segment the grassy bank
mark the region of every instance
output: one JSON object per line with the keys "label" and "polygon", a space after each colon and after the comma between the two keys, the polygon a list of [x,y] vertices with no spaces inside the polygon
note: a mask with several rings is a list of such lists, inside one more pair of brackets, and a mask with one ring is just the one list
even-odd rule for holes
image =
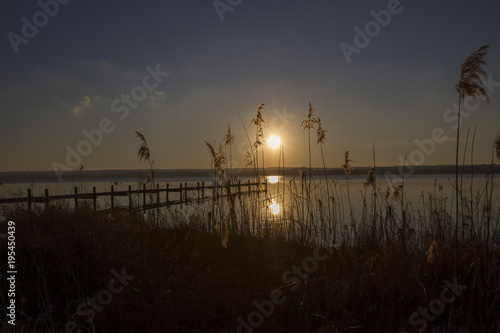
{"label": "grassy bank", "polygon": [[[164,216],[122,214],[104,215],[83,207],[75,213],[63,206],[51,206],[48,210],[31,212],[18,208],[8,212],[8,218],[16,222],[16,259],[18,270],[16,285],[18,332],[218,332],[253,331],[316,332],[416,332],[420,329],[447,325],[473,332],[500,332],[500,279],[498,235],[492,235],[487,243],[480,235],[468,232],[455,243],[450,215],[428,202],[429,214],[422,233],[409,228],[390,235],[378,226],[382,216],[372,225],[370,215],[361,218],[356,230],[347,236],[339,232],[336,242],[321,242],[327,246],[320,249],[307,236],[290,237],[290,229],[274,226],[265,220],[266,227],[251,233],[252,227],[233,228],[233,223],[210,222],[207,212],[200,211],[188,217],[169,213]],[[8,331],[5,309],[7,304],[6,293],[2,292],[0,303],[0,324]],[[407,207],[407,224],[417,223],[423,215]],[[310,219],[321,221],[318,206],[310,209],[318,214]],[[230,214],[221,210],[221,220],[230,221]],[[8,290],[7,280],[1,277],[1,290]],[[1,238],[1,253],[7,253],[6,242]],[[8,270],[2,259],[1,274]],[[285,212],[292,224],[295,216]]]}

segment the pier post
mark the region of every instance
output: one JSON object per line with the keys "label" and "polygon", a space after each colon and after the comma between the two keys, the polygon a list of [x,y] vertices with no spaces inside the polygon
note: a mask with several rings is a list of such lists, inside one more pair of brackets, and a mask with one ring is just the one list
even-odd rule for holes
{"label": "pier post", "polygon": [[180,183],[179,192],[179,197],[181,208],[183,204],[183,185],[184,184]]}
{"label": "pier post", "polygon": [[49,205],[49,190],[47,189],[46,188],[44,192],[45,198],[45,209],[47,209]]}
{"label": "pier post", "polygon": [[111,185],[111,210],[115,209],[114,208],[114,185]]}
{"label": "pier post", "polygon": [[27,193],[28,201],[28,211],[30,211],[31,213],[32,207],[32,190],[30,189],[27,190],[28,194]]}
{"label": "pier post", "polygon": [[169,202],[169,183],[167,183],[166,186],[166,202],[168,208]]}
{"label": "pier post", "polygon": [[74,207],[75,211],[77,210],[78,206],[78,187],[74,187]]}
{"label": "pier post", "polygon": [[156,185],[156,200],[157,212],[159,215],[160,201],[160,190],[159,186],[161,185],[157,184]]}
{"label": "pier post", "polygon": [[143,184],[143,192],[142,190],[143,196],[143,209],[145,212],[146,208],[146,184]]}
{"label": "pier post", "polygon": [[129,207],[129,211],[132,211],[133,209],[132,191],[132,187],[130,184],[128,187],[128,191]]}
{"label": "pier post", "polygon": [[216,182],[217,192],[216,190],[217,202],[219,199],[219,182],[218,181]]}

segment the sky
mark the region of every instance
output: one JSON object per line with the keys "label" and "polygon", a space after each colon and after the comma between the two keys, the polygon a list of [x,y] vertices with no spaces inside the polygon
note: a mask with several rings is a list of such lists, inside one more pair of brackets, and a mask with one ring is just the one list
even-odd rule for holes
{"label": "sky", "polygon": [[[255,128],[250,123],[261,103],[265,103],[264,117],[271,123],[263,129],[267,138],[273,134],[282,137],[286,166],[308,166],[308,133],[301,128],[311,102],[327,133],[323,148],[326,167],[339,167],[347,150],[354,166],[372,166],[374,143],[377,166],[455,164],[457,94],[454,87],[459,77],[461,61],[483,44],[491,45],[486,58],[490,102],[468,103],[462,110],[461,145],[463,149],[470,129],[467,163],[474,131],[474,163],[490,163],[492,145],[500,129],[500,5],[499,1],[443,0],[364,1],[234,0],[206,1],[184,0],[154,1],[81,1],[73,0],[5,1],[1,5],[0,80],[0,171],[44,171],[69,172],[83,165],[86,170],[148,168],[136,155],[141,143],[134,134],[138,130],[146,137],[156,169],[186,169],[209,168],[211,161],[204,141],[218,147],[229,125],[235,137],[231,152],[234,167],[244,166],[246,149],[255,137]],[[312,165],[323,166],[315,130],[311,135]],[[266,167],[278,164],[278,150],[264,146]]]}

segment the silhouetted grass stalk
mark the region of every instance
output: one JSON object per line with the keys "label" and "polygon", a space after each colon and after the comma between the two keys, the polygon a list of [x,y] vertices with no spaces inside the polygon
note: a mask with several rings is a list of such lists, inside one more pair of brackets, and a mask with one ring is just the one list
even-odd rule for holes
{"label": "silhouetted grass stalk", "polygon": [[459,171],[459,149],[460,131],[461,109],[462,103],[466,97],[470,97],[473,101],[477,101],[477,98],[484,98],[489,102],[488,94],[482,85],[481,77],[487,77],[487,76],[482,67],[488,64],[484,59],[486,55],[490,45],[483,45],[461,63],[460,78],[455,88],[459,95],[457,119],[456,157],[455,187],[456,207],[455,213],[456,217],[455,236],[455,241],[458,241],[459,210],[459,189],[458,185]]}

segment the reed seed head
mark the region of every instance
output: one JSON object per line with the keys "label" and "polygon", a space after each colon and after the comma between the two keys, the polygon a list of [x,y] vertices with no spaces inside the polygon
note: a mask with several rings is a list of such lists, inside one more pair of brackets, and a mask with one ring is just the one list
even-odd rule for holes
{"label": "reed seed head", "polygon": [[214,162],[214,166],[218,173],[221,179],[221,180],[225,178],[225,173],[226,157],[222,144],[219,144],[219,148],[216,154],[215,155]]}
{"label": "reed seed head", "polygon": [[141,145],[139,149],[137,154],[139,158],[139,161],[146,161],[144,162],[150,161],[150,149],[148,146],[145,136],[141,133],[137,131],[135,131],[136,135],[136,137],[140,139],[141,143]]}
{"label": "reed seed head", "polygon": [[489,102],[488,94],[482,84],[481,77],[488,77],[482,66],[488,65],[484,58],[488,51],[489,45],[483,45],[461,63],[460,79],[459,80],[455,87],[460,96],[460,99],[463,101],[465,97],[469,97],[476,101],[478,97],[484,97]]}
{"label": "reed seed head", "polygon": [[234,143],[234,135],[232,135],[231,130],[229,125],[228,124],[228,129],[223,139],[225,141],[225,145],[230,145]]}
{"label": "reed seed head", "polygon": [[325,143],[326,139],[325,133],[328,131],[322,128],[320,118],[318,118],[317,138],[317,144],[321,144],[323,145]]}
{"label": "reed seed head", "polygon": [[316,124],[318,124],[318,119],[314,118],[314,113],[315,109],[313,108],[311,103],[309,103],[308,114],[308,118],[302,122],[301,126],[302,126],[304,131],[309,131],[309,132],[313,129]]}
{"label": "reed seed head", "polygon": [[246,149],[245,164],[246,167],[254,164],[255,163],[254,158],[252,151],[248,148]]}
{"label": "reed seed head", "polygon": [[212,144],[211,144],[206,141],[205,142],[205,143],[208,149],[209,153],[214,160],[215,160],[216,156],[216,153],[214,148]]}
{"label": "reed seed head", "polygon": [[251,124],[255,125],[256,127],[260,128],[264,125],[269,124],[267,120],[264,118],[263,113],[262,113],[264,109],[265,103],[263,103],[259,105],[258,110],[256,117],[257,118],[252,119]]}
{"label": "reed seed head", "polygon": [[392,198],[393,201],[396,201],[400,199],[401,198],[401,194],[403,189],[403,185],[401,184],[395,188]]}
{"label": "reed seed head", "polygon": [[367,175],[367,179],[365,183],[364,182],[364,187],[373,186],[371,187],[375,188],[376,182],[376,168],[374,168],[372,167],[369,171]]}
{"label": "reed seed head", "polygon": [[350,175],[354,169],[354,167],[349,163],[353,161],[350,159],[349,158],[349,151],[346,151],[345,154],[344,158],[344,162],[341,166],[344,170],[346,175]]}
{"label": "reed seed head", "polygon": [[496,138],[494,144],[495,147],[495,151],[497,159],[498,160],[500,161],[500,133]]}

